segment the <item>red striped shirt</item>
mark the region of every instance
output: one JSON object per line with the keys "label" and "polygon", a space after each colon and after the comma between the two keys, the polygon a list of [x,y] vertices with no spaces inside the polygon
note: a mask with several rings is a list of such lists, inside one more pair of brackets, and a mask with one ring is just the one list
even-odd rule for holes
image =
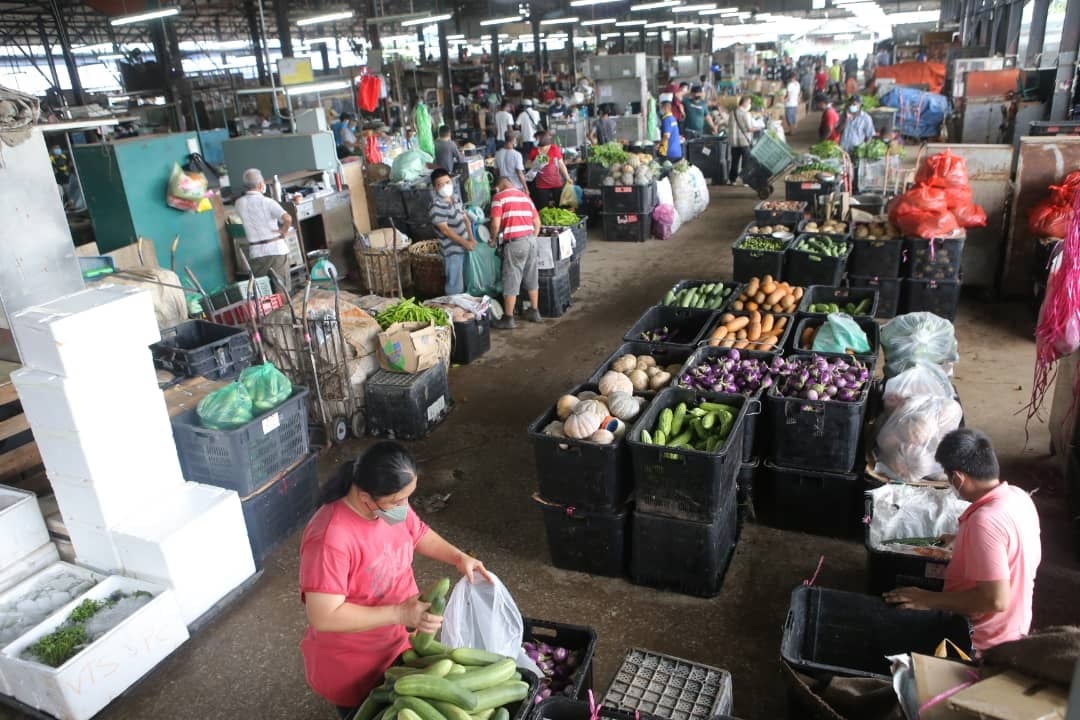
{"label": "red striped shirt", "polygon": [[529,196],[516,188],[508,188],[497,193],[492,200],[491,211],[491,219],[501,219],[500,228],[506,241],[515,239],[533,234],[538,217],[537,211]]}

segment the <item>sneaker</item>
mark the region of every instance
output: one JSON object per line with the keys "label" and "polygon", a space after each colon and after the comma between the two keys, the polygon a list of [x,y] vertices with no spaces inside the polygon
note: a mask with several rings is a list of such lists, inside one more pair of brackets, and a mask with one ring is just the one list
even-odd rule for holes
{"label": "sneaker", "polygon": [[525,319],[530,322],[535,323],[542,323],[543,320],[537,308],[529,308],[525,313]]}
{"label": "sneaker", "polygon": [[501,318],[493,319],[491,322],[491,327],[496,329],[505,330],[511,330],[516,328],[516,323],[513,317],[504,316]]}

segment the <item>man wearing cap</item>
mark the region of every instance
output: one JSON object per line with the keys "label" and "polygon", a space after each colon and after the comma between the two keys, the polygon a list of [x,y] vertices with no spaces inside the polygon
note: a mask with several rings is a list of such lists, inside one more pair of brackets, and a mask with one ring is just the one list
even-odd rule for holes
{"label": "man wearing cap", "polygon": [[535,135],[540,126],[540,118],[539,114],[533,107],[533,102],[530,98],[523,101],[524,108],[517,118],[517,123],[520,129],[523,151],[527,156],[535,146]]}
{"label": "man wearing cap", "polygon": [[516,324],[513,316],[518,294],[524,288],[531,308],[524,314],[527,320],[538,323],[542,321],[539,311],[537,240],[541,226],[537,210],[527,194],[514,187],[509,177],[499,177],[496,183],[496,193],[492,200],[490,213],[491,221],[491,244],[495,246],[502,245],[502,279],[504,296],[503,317],[493,320],[491,324],[496,329],[514,329]]}
{"label": "man wearing cap", "polygon": [[875,136],[876,132],[874,127],[872,118],[861,110],[861,101],[858,95],[854,95],[849,101],[845,115],[841,123],[840,136],[840,144],[846,153],[852,154],[857,147],[865,143]]}
{"label": "man wearing cap", "polygon": [[685,120],[684,133],[688,139],[702,136],[704,132],[705,118],[708,108],[703,95],[703,88],[699,85],[694,85],[691,90],[691,94],[683,103],[686,116]]}
{"label": "man wearing cap", "polygon": [[682,144],[678,122],[672,113],[673,98],[670,92],[660,95],[661,121],[660,133],[662,137],[659,149],[659,155],[674,163],[682,159]]}
{"label": "man wearing cap", "polygon": [[252,168],[243,172],[244,195],[235,201],[236,209],[242,220],[248,247],[247,252],[252,273],[255,277],[268,276],[273,269],[276,281],[285,284],[280,289],[288,296],[292,293],[289,266],[289,249],[286,239],[292,223],[292,216],[284,210],[279,203],[265,194],[266,186],[260,169]]}

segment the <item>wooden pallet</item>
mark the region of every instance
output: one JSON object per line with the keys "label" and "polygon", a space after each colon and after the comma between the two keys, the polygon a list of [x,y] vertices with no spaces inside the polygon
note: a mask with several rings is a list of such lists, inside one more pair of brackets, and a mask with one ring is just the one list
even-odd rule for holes
{"label": "wooden pallet", "polygon": [[9,379],[10,371],[18,367],[7,363],[3,364],[8,367],[0,368],[0,430],[0,483],[34,492],[40,495],[50,492],[38,448],[35,442],[27,419],[23,411],[15,388]]}

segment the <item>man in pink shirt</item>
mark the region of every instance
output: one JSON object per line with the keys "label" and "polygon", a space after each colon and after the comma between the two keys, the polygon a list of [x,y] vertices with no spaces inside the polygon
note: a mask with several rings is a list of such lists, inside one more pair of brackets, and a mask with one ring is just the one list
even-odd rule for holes
{"label": "man in pink shirt", "polygon": [[1029,632],[1032,619],[1032,604],[1035,576],[1041,557],[1040,525],[1036,508],[1026,492],[999,480],[999,466],[989,437],[977,430],[962,428],[949,433],[942,440],[934,456],[945,471],[954,493],[971,504],[959,519],[959,529],[956,537],[942,536],[942,542],[953,544],[953,554],[946,571],[944,591],[939,593],[911,587],[900,588],[884,594],[885,600],[904,608],[948,611],[969,616],[973,625],[973,647],[980,652],[1002,643],[1018,639]]}

